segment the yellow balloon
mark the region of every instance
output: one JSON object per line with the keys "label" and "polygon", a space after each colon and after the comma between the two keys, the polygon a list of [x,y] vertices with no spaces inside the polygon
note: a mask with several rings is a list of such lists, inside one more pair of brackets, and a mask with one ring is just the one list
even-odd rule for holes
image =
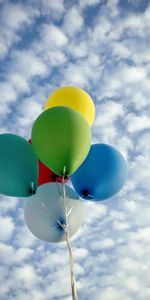
{"label": "yellow balloon", "polygon": [[94,104],[90,96],[82,89],[78,87],[69,86],[65,86],[58,89],[51,94],[48,98],[45,104],[45,109],[47,109],[56,106],[66,106],[68,107],[76,110],[82,114],[90,125],[92,124],[94,119],[95,113],[95,109]]}

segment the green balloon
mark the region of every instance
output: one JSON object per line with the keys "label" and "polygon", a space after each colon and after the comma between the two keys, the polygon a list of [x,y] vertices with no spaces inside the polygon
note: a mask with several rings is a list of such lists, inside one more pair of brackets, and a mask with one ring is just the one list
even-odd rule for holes
{"label": "green balloon", "polygon": [[31,196],[37,189],[38,175],[38,162],[35,153],[34,153],[31,145],[24,139],[17,135],[11,134],[1,134],[0,137],[0,193],[8,196],[25,197]]}
{"label": "green balloon", "polygon": [[69,176],[79,167],[86,157],[90,149],[91,139],[91,135],[90,128],[85,118],[78,112],[74,110],[67,107],[60,106],[48,109],[41,114],[37,119],[34,124],[32,130],[32,145],[38,158],[58,175],[63,175],[64,167],[66,168],[65,175]]}

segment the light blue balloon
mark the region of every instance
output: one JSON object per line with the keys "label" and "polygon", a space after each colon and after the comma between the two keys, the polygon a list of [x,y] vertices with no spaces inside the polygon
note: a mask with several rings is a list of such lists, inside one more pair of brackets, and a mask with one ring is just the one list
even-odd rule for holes
{"label": "light blue balloon", "polygon": [[[63,184],[55,183],[47,183],[39,187],[35,195],[31,197],[26,201],[24,211],[24,215],[27,226],[34,236],[41,240],[49,242],[61,242],[66,240],[64,228],[62,228],[60,224],[66,224],[65,208],[65,204],[63,194]],[[83,209],[83,203],[73,189],[67,186],[66,187],[66,194],[67,196],[66,203],[68,214],[69,232],[70,238],[76,233],[80,226],[82,221]]]}
{"label": "light blue balloon", "polygon": [[75,190],[79,196],[85,199],[95,201],[99,201],[104,200],[111,197],[117,193],[123,186],[127,178],[128,172],[127,164],[122,155],[118,150],[113,147],[106,144],[93,144],[90,150],[88,155],[85,160],[79,168],[75,171],[71,177],[71,182]]}

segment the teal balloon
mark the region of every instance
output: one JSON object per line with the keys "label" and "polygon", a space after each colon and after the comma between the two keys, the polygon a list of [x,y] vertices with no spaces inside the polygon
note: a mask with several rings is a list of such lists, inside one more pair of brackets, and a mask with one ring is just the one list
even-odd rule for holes
{"label": "teal balloon", "polygon": [[31,196],[37,189],[38,175],[38,162],[35,154],[33,151],[32,147],[26,140],[19,136],[14,134],[1,134],[0,137],[0,193],[8,196],[25,197]]}
{"label": "teal balloon", "polygon": [[[41,240],[54,243],[58,242],[62,242],[66,239],[64,230],[60,224],[66,225],[65,206],[63,187],[63,183],[47,183],[39,187],[36,194],[31,197],[27,199],[24,209],[24,216],[26,224],[28,228],[34,236]],[[76,233],[80,227],[82,221],[83,213],[83,201],[80,200],[78,196],[72,188],[66,186],[66,195],[67,193],[66,205],[68,213],[69,234],[71,238]]]}

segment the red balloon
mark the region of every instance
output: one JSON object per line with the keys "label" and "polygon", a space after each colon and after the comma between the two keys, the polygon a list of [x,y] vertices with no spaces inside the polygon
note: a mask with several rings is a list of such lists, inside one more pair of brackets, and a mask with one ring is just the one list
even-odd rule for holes
{"label": "red balloon", "polygon": [[[39,186],[46,183],[55,182],[62,183],[66,183],[69,179],[68,177],[63,178],[62,176],[59,176],[56,174],[50,169],[39,160],[38,161],[39,170],[38,179],[38,186]],[[32,143],[32,142],[30,138],[28,141],[31,145]]]}

